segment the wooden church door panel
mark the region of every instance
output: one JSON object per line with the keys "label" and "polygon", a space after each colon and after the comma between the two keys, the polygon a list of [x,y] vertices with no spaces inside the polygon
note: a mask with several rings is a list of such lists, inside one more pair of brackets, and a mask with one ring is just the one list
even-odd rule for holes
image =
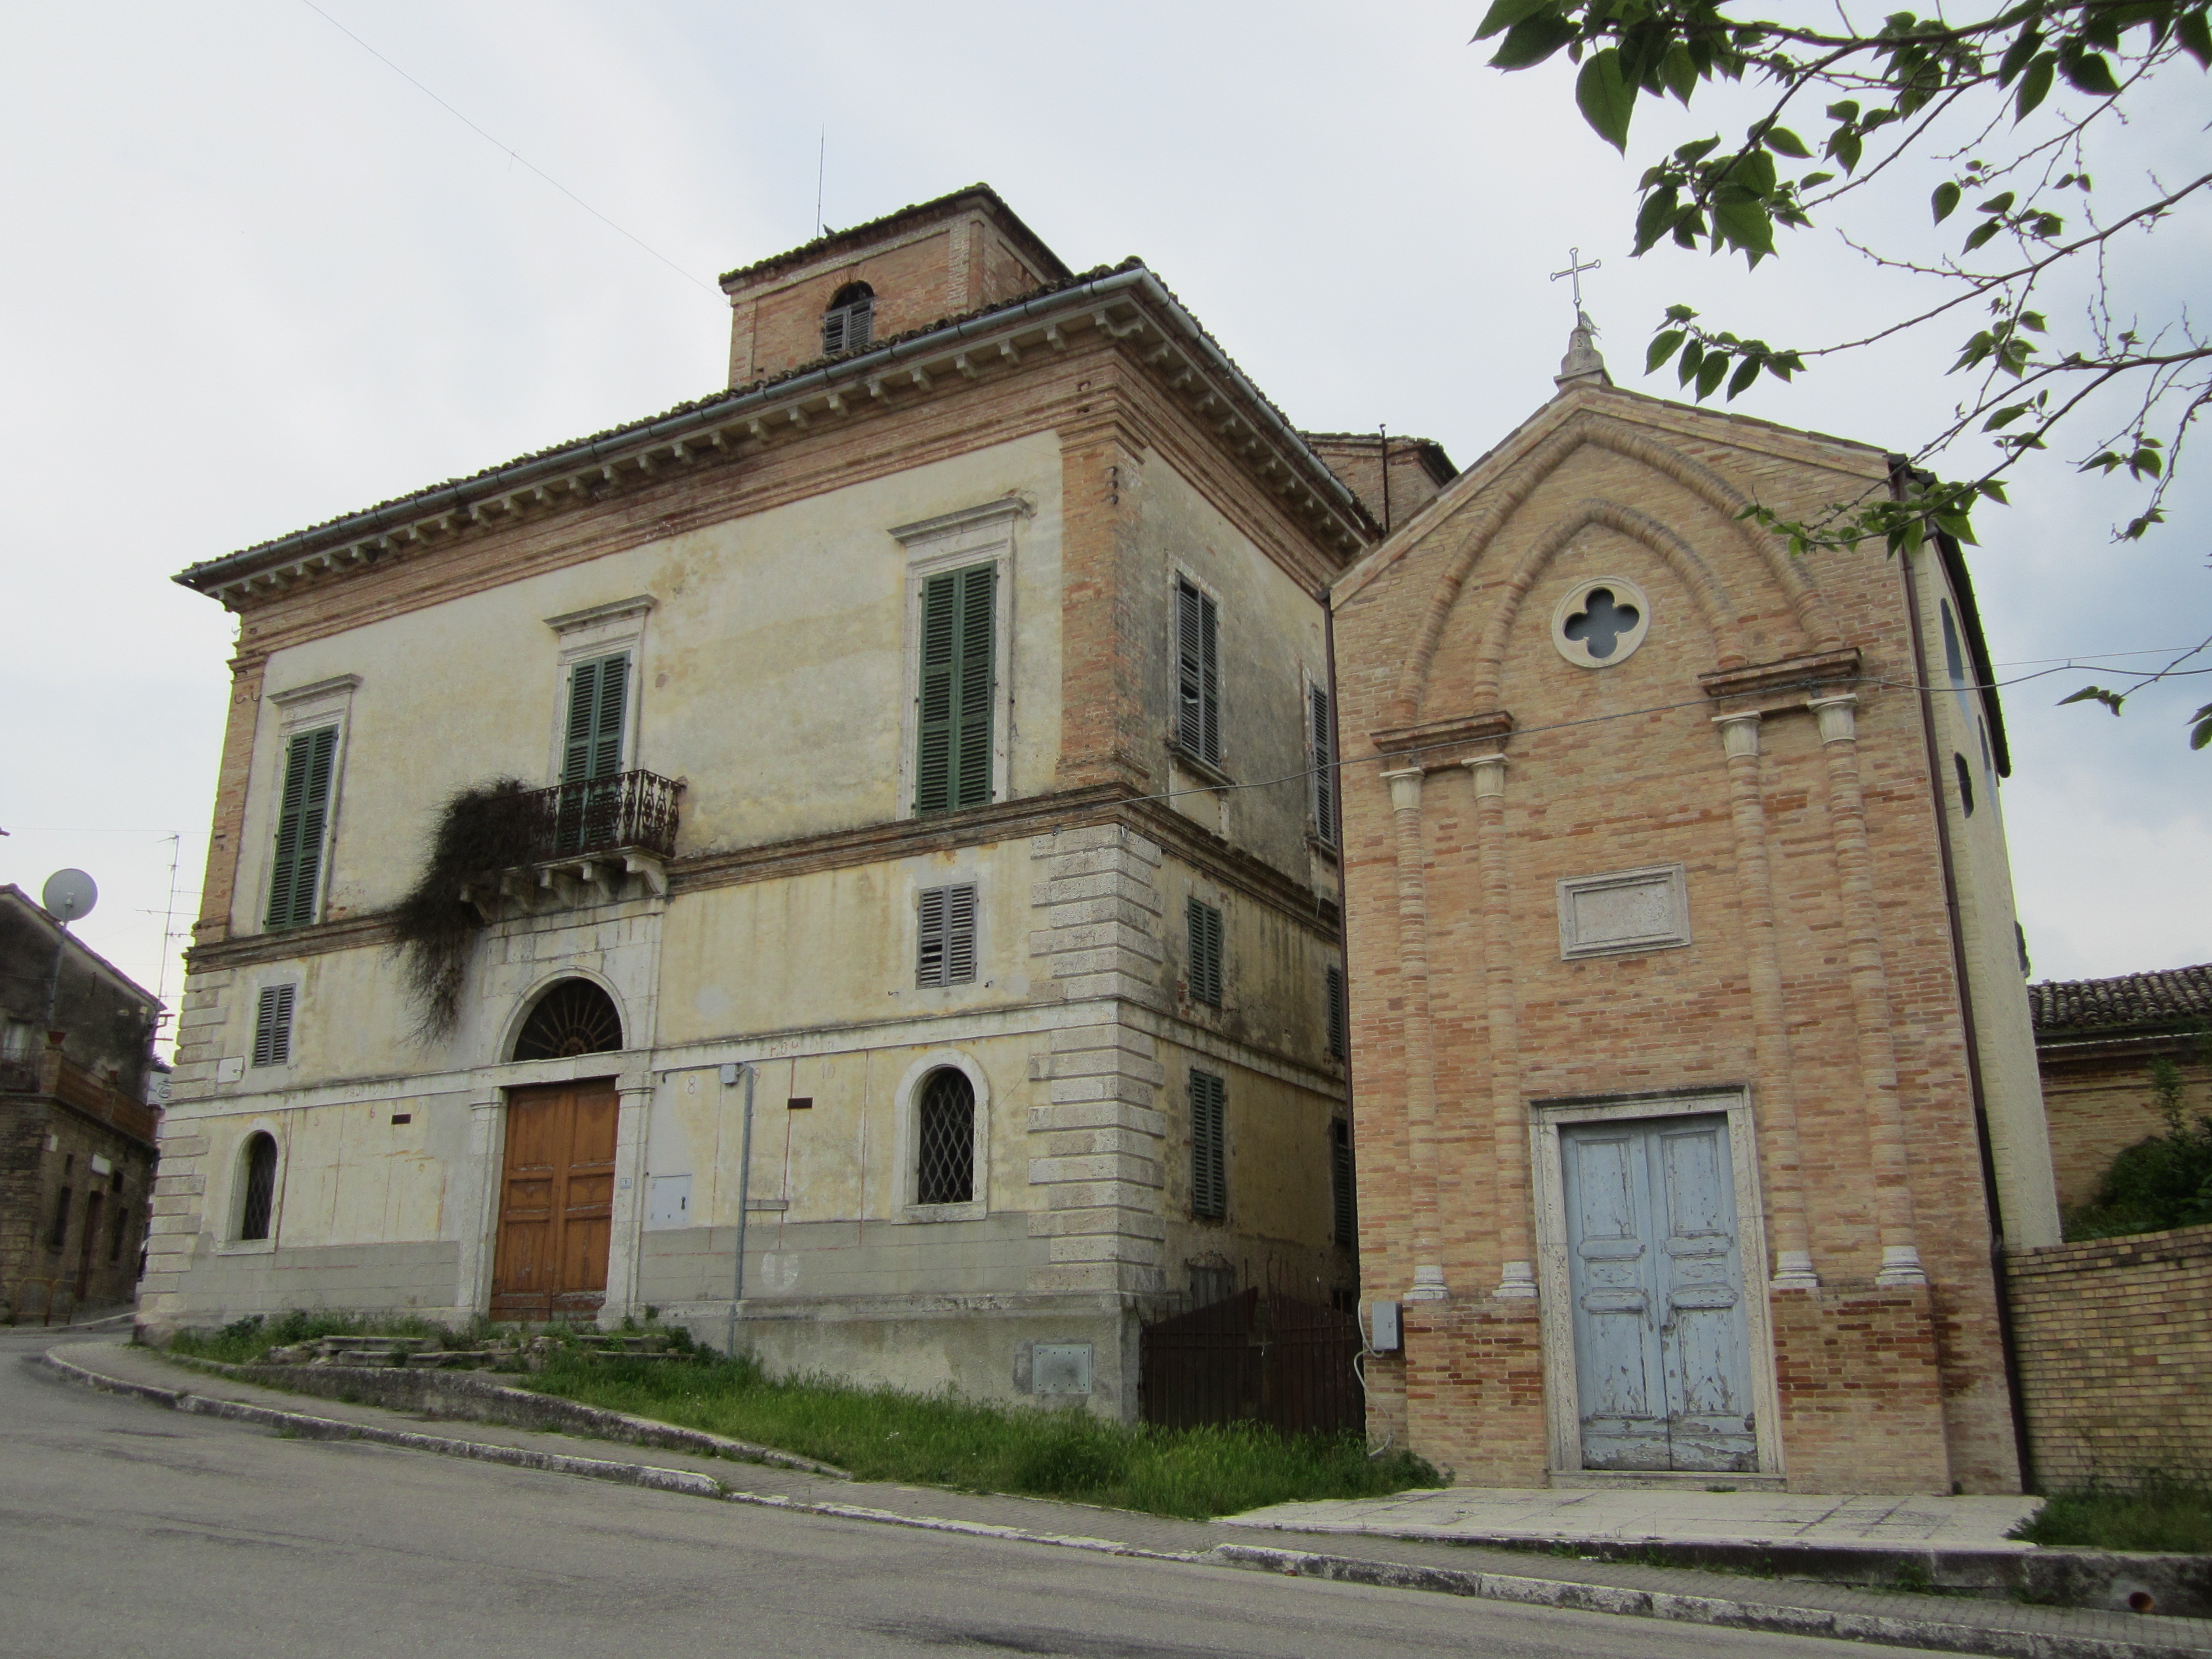
{"label": "wooden church door panel", "polygon": [[617,1096],[611,1080],[600,1080],[510,1091],[491,1310],[495,1316],[539,1320],[595,1313],[604,1300],[611,1231]]}
{"label": "wooden church door panel", "polygon": [[1667,1443],[1663,1365],[1652,1306],[1656,1293],[1648,1187],[1640,1134],[1633,1128],[1595,1124],[1571,1130],[1562,1136],[1577,1378],[1585,1468],[1607,1469],[1665,1469],[1670,1467]]}
{"label": "wooden church door panel", "polygon": [[1686,1118],[1633,1124],[1606,1123],[1569,1127],[1561,1136],[1576,1364],[1583,1466],[1593,1469],[1746,1471],[1758,1467],[1726,1121],[1718,1118]]}
{"label": "wooden church door panel", "polygon": [[1727,1125],[1723,1118],[1682,1118],[1654,1124],[1649,1133],[1655,1195],[1666,1232],[1656,1261],[1661,1271],[1670,1468],[1679,1470],[1747,1472],[1757,1469],[1755,1421],[1751,1407],[1747,1344]]}

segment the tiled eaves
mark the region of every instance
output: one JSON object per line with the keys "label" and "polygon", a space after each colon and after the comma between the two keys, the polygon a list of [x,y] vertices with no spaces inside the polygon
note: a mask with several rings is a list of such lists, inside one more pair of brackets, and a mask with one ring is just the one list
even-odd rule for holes
{"label": "tiled eaves", "polygon": [[2185,1030],[2192,1027],[2212,1028],[2212,963],[2096,980],[2038,982],[2027,987],[2033,1026],[2039,1038],[2068,1034],[2153,1030]]}
{"label": "tiled eaves", "polygon": [[1321,542],[1351,557],[1380,534],[1365,508],[1156,276],[1134,258],[990,307],[551,448],[187,568],[173,579],[235,609],[303,580],[322,580],[441,548],[474,531],[542,517],[697,465],[750,454],[912,389],[927,393],[941,377],[977,380],[1014,370],[1029,349],[1064,349],[1071,336],[1096,328],[1131,349]]}

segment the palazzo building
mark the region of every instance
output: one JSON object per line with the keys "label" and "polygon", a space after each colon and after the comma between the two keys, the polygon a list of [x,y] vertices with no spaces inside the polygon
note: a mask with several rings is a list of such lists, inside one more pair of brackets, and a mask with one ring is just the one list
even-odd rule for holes
{"label": "palazzo building", "polygon": [[1133,1415],[1138,1316],[1148,1300],[1265,1281],[1348,1303],[1353,1285],[1334,796],[1309,780],[1331,736],[1326,588],[1378,536],[1374,517],[1148,269],[1071,271],[988,189],[975,188],[838,234],[724,277],[733,319],[728,388],[681,407],[192,567],[178,579],[241,619],[204,907],[191,952],[143,1319],[154,1334],[301,1306],[609,1322],[651,1310],[788,1367],[991,1397],[1082,1399],[1104,1415]]}

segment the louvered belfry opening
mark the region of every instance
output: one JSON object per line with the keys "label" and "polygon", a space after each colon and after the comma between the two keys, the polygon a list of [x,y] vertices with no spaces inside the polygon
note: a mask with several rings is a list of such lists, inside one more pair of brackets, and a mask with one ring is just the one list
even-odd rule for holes
{"label": "louvered belfry opening", "polygon": [[827,355],[861,349],[872,342],[872,289],[865,283],[853,283],[838,289],[823,319],[823,352]]}
{"label": "louvered belfry opening", "polygon": [[930,1074],[924,1081],[917,1115],[916,1203],[926,1205],[966,1203],[973,1201],[975,1103],[973,1086],[963,1072],[945,1067]]}
{"label": "louvered belfry opening", "polygon": [[607,993],[589,981],[574,978],[562,981],[545,993],[533,1007],[517,1037],[512,1058],[516,1060],[550,1059],[618,1050],[623,1046],[620,1015]]}
{"label": "louvered belfry opening", "polygon": [[238,1237],[243,1242],[264,1241],[270,1237],[278,1153],[273,1137],[263,1131],[250,1136],[245,1151],[246,1185]]}

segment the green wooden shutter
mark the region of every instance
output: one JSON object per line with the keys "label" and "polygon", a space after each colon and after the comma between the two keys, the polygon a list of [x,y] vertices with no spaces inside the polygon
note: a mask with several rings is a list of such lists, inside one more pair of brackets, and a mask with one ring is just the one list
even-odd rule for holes
{"label": "green wooden shutter", "polygon": [[1187,901],[1187,923],[1189,952],[1189,995],[1193,1000],[1218,1008],[1223,1002],[1224,931],[1221,910],[1192,897]]}
{"label": "green wooden shutter", "polygon": [[1340,969],[1332,966],[1325,969],[1325,992],[1328,1047],[1330,1056],[1341,1060],[1348,1057],[1348,1024],[1345,979]]}
{"label": "green wooden shutter", "polygon": [[1328,691],[1318,687],[1309,688],[1309,708],[1313,775],[1313,807],[1316,836],[1332,848],[1337,843],[1336,822],[1337,775],[1334,767],[1334,726]]}
{"label": "green wooden shutter", "polygon": [[992,797],[992,734],[994,711],[995,568],[987,566],[929,577],[923,586],[921,684],[919,687],[915,811],[922,814],[986,804]]}
{"label": "green wooden shutter", "polygon": [[1357,1245],[1356,1178],[1354,1158],[1348,1122],[1335,1119],[1331,1125],[1331,1154],[1333,1237],[1339,1245]]}
{"label": "green wooden shutter", "polygon": [[265,926],[274,929],[306,925],[313,922],[333,775],[337,728],[331,726],[295,735],[289,742]]}
{"label": "green wooden shutter", "polygon": [[1225,1121],[1225,1083],[1220,1077],[1194,1070],[1188,1073],[1193,1150],[1192,1209],[1197,1218],[1219,1218],[1226,1216]]}
{"label": "green wooden shutter", "polygon": [[629,660],[626,653],[576,663],[572,671],[562,775],[563,782],[577,782],[615,775],[622,770]]}
{"label": "green wooden shutter", "polygon": [[1187,580],[1177,581],[1176,640],[1178,666],[1178,745],[1187,753],[1216,766],[1220,761],[1219,684],[1218,654],[1218,610],[1214,600]]}

